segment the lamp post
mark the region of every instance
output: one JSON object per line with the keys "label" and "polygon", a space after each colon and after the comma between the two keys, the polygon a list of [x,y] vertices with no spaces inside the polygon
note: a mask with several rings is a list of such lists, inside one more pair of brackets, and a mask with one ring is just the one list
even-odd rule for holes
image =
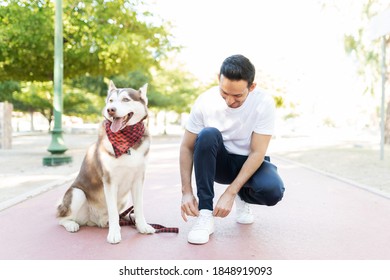
{"label": "lamp post", "polygon": [[43,166],[55,166],[69,163],[73,160],[71,157],[64,154],[67,150],[63,139],[62,130],[62,122],[63,100],[62,94],[63,74],[63,36],[62,13],[62,0],[56,0],[55,9],[55,18],[54,59],[54,99],[53,103],[54,115],[54,127],[52,131],[52,137],[51,142],[47,150],[51,153],[51,155],[43,158]]}

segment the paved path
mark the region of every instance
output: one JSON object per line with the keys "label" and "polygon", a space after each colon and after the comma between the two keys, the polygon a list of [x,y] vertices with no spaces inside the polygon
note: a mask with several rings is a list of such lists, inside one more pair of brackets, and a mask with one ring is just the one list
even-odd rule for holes
{"label": "paved path", "polygon": [[[142,235],[130,227],[122,227],[122,242],[114,246],[106,242],[107,229],[84,227],[77,233],[69,233],[56,223],[55,214],[55,206],[69,185],[63,184],[1,211],[0,244],[0,259],[22,260],[26,259],[93,260],[120,259],[157,260],[191,260],[220,259],[315,260],[342,259],[354,260],[381,259],[390,259],[390,200],[386,198],[355,187],[352,185],[278,158],[273,160],[285,182],[286,188],[285,198],[275,207],[253,207],[257,219],[253,225],[239,225],[234,220],[234,215],[216,221],[216,230],[208,244],[200,246],[187,244],[186,237],[194,220],[185,223],[180,216],[180,201],[181,197],[178,161],[178,141],[155,141],[152,146],[145,184],[145,214],[148,222],[181,228],[179,234],[165,233],[150,235]],[[64,170],[62,176],[69,177],[78,167],[75,162],[73,167],[55,168],[60,171]],[[222,192],[224,186],[216,185],[217,194]]]}

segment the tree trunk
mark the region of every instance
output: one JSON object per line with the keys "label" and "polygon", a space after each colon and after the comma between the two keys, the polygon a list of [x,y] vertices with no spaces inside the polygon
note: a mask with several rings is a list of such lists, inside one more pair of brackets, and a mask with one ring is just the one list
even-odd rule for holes
{"label": "tree trunk", "polygon": [[29,111],[30,115],[30,131],[33,131],[31,132],[35,131],[34,122],[34,111],[32,110]]}
{"label": "tree trunk", "polygon": [[387,104],[386,114],[385,121],[385,144],[390,144],[390,100]]}
{"label": "tree trunk", "polygon": [[168,112],[164,111],[164,128],[163,135],[167,135],[167,113]]}

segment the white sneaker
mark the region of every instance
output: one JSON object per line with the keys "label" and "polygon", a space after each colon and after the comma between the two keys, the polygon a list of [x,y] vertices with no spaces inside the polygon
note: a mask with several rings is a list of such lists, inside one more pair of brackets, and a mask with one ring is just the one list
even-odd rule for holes
{"label": "white sneaker", "polygon": [[201,209],[199,215],[195,223],[188,235],[188,242],[194,244],[204,244],[208,242],[209,241],[209,237],[214,231],[214,218],[211,210],[203,209]]}
{"label": "white sneaker", "polygon": [[236,221],[241,224],[252,224],[254,221],[254,216],[251,209],[250,204],[249,204],[244,201],[237,195],[235,199],[236,205]]}

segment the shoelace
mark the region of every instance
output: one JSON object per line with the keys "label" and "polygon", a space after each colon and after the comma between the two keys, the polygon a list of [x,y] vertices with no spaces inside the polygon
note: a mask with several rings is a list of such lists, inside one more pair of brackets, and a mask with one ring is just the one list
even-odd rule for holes
{"label": "shoelace", "polygon": [[252,212],[250,205],[247,203],[245,203],[244,208],[245,213],[251,214]]}
{"label": "shoelace", "polygon": [[209,217],[200,215],[197,219],[195,223],[195,224],[192,229],[194,230],[198,230],[200,229],[202,230],[208,227],[208,224],[212,216]]}
{"label": "shoelace", "polygon": [[240,212],[247,214],[252,214],[252,210],[251,209],[250,204],[247,203],[243,201],[241,201],[239,206],[238,204],[237,206],[237,210]]}
{"label": "shoelace", "polygon": [[[134,206],[132,206],[119,215],[119,222],[120,226],[134,226],[136,225],[135,221],[131,215],[132,214],[134,213]],[[159,224],[148,224],[151,225],[155,230],[156,228],[156,233],[166,232],[169,233],[179,233],[179,229],[175,227],[166,227]],[[128,219],[124,218],[127,216],[125,215],[128,215]]]}

